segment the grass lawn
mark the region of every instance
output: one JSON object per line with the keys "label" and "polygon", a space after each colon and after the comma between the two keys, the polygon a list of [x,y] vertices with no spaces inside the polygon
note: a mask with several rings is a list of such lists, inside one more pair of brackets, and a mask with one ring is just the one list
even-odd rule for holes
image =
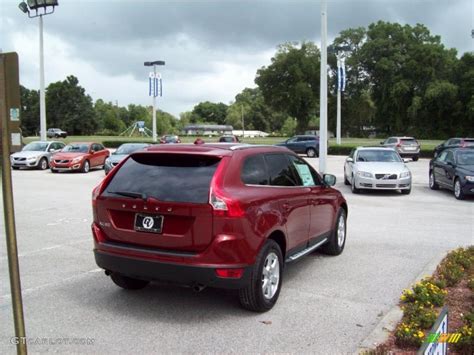
{"label": "grass lawn", "polygon": [[[132,142],[151,141],[151,138],[114,136],[70,136],[64,139],[58,139],[66,143],[73,142],[86,142],[91,141],[95,142],[112,141],[127,141]],[[375,145],[377,147],[382,139],[356,138],[342,138],[342,142],[341,146],[345,147],[366,146]],[[268,137],[266,138],[245,138],[243,142],[253,144],[263,144],[272,145],[276,143],[285,141],[288,137]],[[420,143],[423,149],[432,150],[434,147],[442,142],[441,140],[418,140]],[[184,143],[192,143],[197,137],[180,136],[181,141]],[[39,137],[26,137],[22,139],[25,144],[39,139]],[[201,137],[207,142],[218,142],[218,137]],[[336,139],[334,138],[329,140],[329,146],[336,146]]]}

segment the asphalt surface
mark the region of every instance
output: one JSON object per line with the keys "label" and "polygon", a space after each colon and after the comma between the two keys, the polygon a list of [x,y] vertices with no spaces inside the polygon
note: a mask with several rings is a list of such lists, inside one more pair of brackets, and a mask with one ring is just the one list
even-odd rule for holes
{"label": "asphalt surface", "polygon": [[[255,353],[260,352],[313,353],[320,354],[353,353],[385,314],[395,305],[402,290],[410,285],[427,264],[442,253],[459,246],[474,244],[474,199],[459,202],[449,191],[431,191],[428,186],[428,160],[408,163],[413,175],[413,187],[410,195],[388,192],[353,195],[342,179],[344,157],[329,157],[328,170],[338,177],[337,187],[344,193],[349,205],[348,234],[345,252],[336,258],[314,253],[287,267],[279,300],[274,309],[262,315],[242,310],[234,292],[208,289],[196,294],[190,289],[154,284],[139,292],[127,292],[116,287],[95,264],[92,251],[91,222],[91,190],[103,178],[103,171],[93,171],[88,174],[52,174],[48,171],[13,171],[17,231],[26,327],[30,352],[130,353],[213,352]],[[14,336],[3,221],[2,217],[0,228],[3,240],[0,245],[0,354],[16,353],[10,337]],[[75,344],[57,344],[67,338]],[[318,159],[308,159],[316,168]]]}

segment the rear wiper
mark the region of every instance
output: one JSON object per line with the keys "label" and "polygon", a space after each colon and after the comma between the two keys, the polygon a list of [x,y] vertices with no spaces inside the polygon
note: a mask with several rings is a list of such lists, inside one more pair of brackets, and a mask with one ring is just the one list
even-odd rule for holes
{"label": "rear wiper", "polygon": [[135,198],[139,198],[145,200],[146,202],[147,198],[147,195],[144,193],[133,192],[121,191],[109,191],[109,193],[110,193],[127,197]]}

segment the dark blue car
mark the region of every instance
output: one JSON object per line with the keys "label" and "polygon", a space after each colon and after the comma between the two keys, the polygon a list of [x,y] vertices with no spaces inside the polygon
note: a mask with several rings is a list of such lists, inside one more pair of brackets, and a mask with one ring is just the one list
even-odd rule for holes
{"label": "dark blue car", "polygon": [[289,139],[284,142],[276,144],[276,146],[281,146],[286,147],[296,153],[301,154],[305,154],[309,157],[319,157],[319,137],[312,135],[298,135]]}
{"label": "dark blue car", "polygon": [[466,195],[474,195],[474,148],[453,148],[443,150],[438,156],[430,161],[429,180],[429,185],[431,189],[436,190],[440,188],[445,188],[453,191],[456,198],[459,199],[464,199]]}

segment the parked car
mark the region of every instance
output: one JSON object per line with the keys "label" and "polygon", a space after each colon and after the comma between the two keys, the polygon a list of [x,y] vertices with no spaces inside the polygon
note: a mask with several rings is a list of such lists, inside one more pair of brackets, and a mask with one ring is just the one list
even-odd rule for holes
{"label": "parked car", "polygon": [[287,148],[299,154],[305,154],[309,157],[315,157],[319,156],[319,137],[312,135],[298,135],[289,139],[284,142],[276,144],[276,146],[282,146]]}
{"label": "parked car", "polygon": [[224,135],[219,138],[219,142],[222,143],[239,143],[240,141],[238,137],[234,135]]}
{"label": "parked car", "polygon": [[429,176],[429,185],[432,190],[437,190],[440,188],[448,189],[453,191],[456,198],[460,200],[464,199],[468,195],[474,195],[474,148],[447,148],[441,152],[438,156],[430,161]]}
{"label": "parked car", "polygon": [[441,144],[435,147],[434,152],[434,157],[437,157],[440,152],[445,149],[450,148],[463,147],[467,147],[474,146],[474,138],[450,138]]}
{"label": "parked car", "polygon": [[411,190],[411,173],[400,156],[398,152],[391,148],[373,147],[360,147],[353,150],[347,158],[344,167],[344,183],[351,186],[352,193],[359,193],[362,189],[385,190],[400,190],[402,194],[410,194]]}
{"label": "parked car", "polygon": [[35,141],[24,146],[22,150],[11,155],[10,158],[12,168],[16,170],[22,167],[31,168],[35,168],[43,170],[47,169],[49,166],[49,161],[52,154],[59,151],[64,148],[65,144],[61,142],[51,141]]}
{"label": "parked car", "polygon": [[67,136],[67,132],[62,130],[58,128],[49,128],[47,131],[47,137],[50,138],[60,138],[58,137],[66,138]]}
{"label": "parked car", "polygon": [[160,138],[160,143],[163,144],[170,144],[181,143],[181,142],[178,136],[176,135],[165,135]]}
{"label": "parked car", "polygon": [[105,163],[105,159],[109,158],[110,152],[102,144],[86,142],[84,143],[71,143],[66,146],[59,152],[55,154],[51,157],[50,164],[51,172],[56,173],[59,171],[80,171],[87,174],[91,168],[103,167]]}
{"label": "parked car", "polygon": [[342,253],[346,239],[347,204],[341,193],[332,187],[336,178],[332,175],[320,176],[307,162],[288,150],[276,147],[243,145],[202,144],[197,145],[156,145],[130,155],[111,171],[93,191],[92,201],[94,220],[92,225],[95,259],[98,266],[106,271],[116,285],[125,289],[141,289],[151,281],[158,280],[193,286],[197,291],[207,286],[238,290],[242,306],[253,311],[265,311],[274,307],[280,293],[284,264],[294,261],[320,247],[328,254],[335,255]]}
{"label": "parked car", "polygon": [[379,143],[383,146],[393,148],[397,150],[401,157],[411,158],[415,161],[419,160],[420,150],[421,146],[420,145],[415,138],[411,137],[390,137],[383,141]]}
{"label": "parked car", "polygon": [[150,144],[144,143],[126,143],[119,146],[116,151],[111,154],[105,161],[104,169],[106,175],[121,161],[130,154],[136,151],[141,150],[151,145]]}

